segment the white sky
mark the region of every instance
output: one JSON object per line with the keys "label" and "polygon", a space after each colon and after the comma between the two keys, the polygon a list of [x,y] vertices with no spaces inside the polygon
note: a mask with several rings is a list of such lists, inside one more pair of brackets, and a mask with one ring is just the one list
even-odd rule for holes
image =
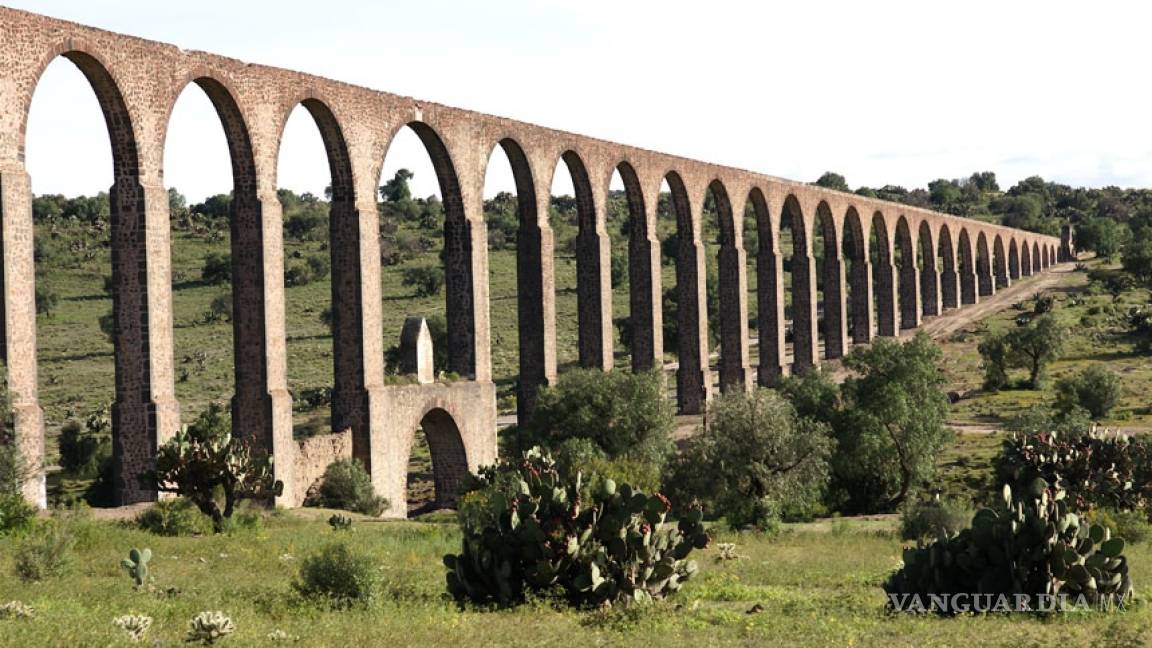
{"label": "white sky", "polygon": [[[845,174],[850,184],[923,186],[935,177],[959,178],[977,170],[994,170],[1003,188],[1033,173],[1075,185],[1152,186],[1147,29],[1152,22],[1152,4],[1015,0],[952,2],[782,2],[603,0],[492,0],[485,2],[404,2],[264,0],[151,0],[4,0],[10,6],[254,62],[295,69],[392,92],[808,182],[830,169]],[[71,63],[59,59],[49,67],[34,98],[28,136],[28,164],[35,193],[92,194],[111,185],[111,164],[107,138],[95,98]],[[194,200],[232,188],[224,135],[205,95],[193,86],[177,104],[166,152],[166,182]],[[302,108],[291,119],[281,158],[280,186],[319,193],[329,180],[319,135]],[[414,194],[438,193],[430,166],[415,136],[410,133],[387,156],[386,176],[402,165],[416,171]],[[490,174],[487,193],[513,188],[505,162]],[[556,192],[571,191],[565,176]]]}

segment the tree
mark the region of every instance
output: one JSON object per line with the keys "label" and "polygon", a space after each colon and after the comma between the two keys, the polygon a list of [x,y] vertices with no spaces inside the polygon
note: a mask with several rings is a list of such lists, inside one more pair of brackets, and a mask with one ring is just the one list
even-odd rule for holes
{"label": "tree", "polygon": [[736,392],[723,396],[710,405],[707,424],[702,433],[692,438],[684,451],[673,464],[665,481],[665,490],[674,501],[684,504],[696,500],[703,502],[706,509],[723,515],[734,529],[749,525],[761,527],[780,517],[783,508],[810,509],[817,504],[829,479],[829,461],[835,444],[827,424],[800,417],[789,402],[771,390],[760,389],[751,394]]}
{"label": "tree", "polygon": [[1094,217],[1079,224],[1076,229],[1076,246],[1080,249],[1093,250],[1099,257],[1106,258],[1113,257],[1122,250],[1128,234],[1127,229],[1116,221],[1108,218]]}
{"label": "tree", "polygon": [[201,274],[201,278],[204,283],[215,285],[231,282],[232,262],[230,254],[210,253],[204,258]]}
{"label": "tree", "polygon": [[1122,256],[1122,264],[1124,269],[1142,281],[1147,282],[1152,281],[1152,234],[1135,239],[1125,246]]}
{"label": "tree", "polygon": [[977,187],[980,192],[999,192],[999,187],[995,173],[990,171],[976,172],[970,176],[969,182]]}
{"label": "tree", "polygon": [[945,380],[937,366],[942,352],[925,333],[920,332],[910,341],[903,344],[890,338],[877,338],[870,347],[859,347],[844,358],[844,366],[854,373],[842,386],[844,407],[835,426],[838,444],[832,475],[848,500],[849,508],[857,510],[892,510],[904,502],[913,488],[934,475],[937,455],[953,435],[945,423],[949,409],[948,400],[942,389]]}
{"label": "tree", "polygon": [[1010,360],[1016,364],[1026,366],[1030,371],[1029,382],[1031,389],[1041,389],[1044,371],[1047,365],[1061,355],[1067,332],[1051,312],[1032,319],[1027,325],[1017,327],[1008,333],[1005,341],[1008,347]]}
{"label": "tree", "polygon": [[[217,405],[206,411],[192,426],[185,426],[157,450],[154,469],[139,476],[143,487],[186,497],[211,518],[217,532],[222,530],[226,520],[233,515],[236,503],[243,499],[265,499],[280,495],[284,485],[273,477],[271,459],[263,453],[255,452],[247,439],[234,438],[222,407]],[[223,506],[219,503],[217,492],[223,499]]]}
{"label": "tree", "polygon": [[395,173],[394,177],[379,188],[381,199],[387,202],[401,202],[411,200],[411,194],[408,181],[414,177],[413,173],[407,169],[401,168]]}
{"label": "tree", "polygon": [[420,297],[426,297],[438,294],[444,285],[445,277],[443,269],[437,266],[420,266],[406,269],[403,274],[402,285],[415,288],[415,296]]}
{"label": "tree", "polygon": [[960,187],[955,181],[944,179],[937,179],[929,183],[928,186],[931,202],[937,207],[946,209],[963,200],[963,192]]}
{"label": "tree", "polygon": [[981,356],[985,375],[983,385],[984,390],[993,392],[998,391],[1008,385],[1008,348],[1006,335],[1002,333],[990,333],[978,344],[978,351]]}
{"label": "tree", "polygon": [[817,186],[844,192],[852,192],[843,175],[829,171],[825,173],[813,183]]}

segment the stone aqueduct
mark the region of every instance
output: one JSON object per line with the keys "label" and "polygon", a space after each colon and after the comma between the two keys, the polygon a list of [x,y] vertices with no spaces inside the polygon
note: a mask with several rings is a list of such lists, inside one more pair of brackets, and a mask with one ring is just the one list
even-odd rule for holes
{"label": "stone aqueduct", "polygon": [[[792,228],[792,371],[804,371],[824,358],[839,358],[848,348],[970,303],[1073,255],[1070,235],[1058,239],[626,146],[118,34],[0,7],[0,205],[3,253],[3,333],[16,440],[26,457],[44,457],[44,421],[38,398],[31,183],[24,163],[25,131],[32,94],[45,67],[60,55],[74,63],[90,82],[104,113],[113,149],[112,223],[115,337],[114,451],[118,500],[124,504],[155,498],[133,479],[181,422],[175,395],[169,209],[162,164],[168,119],[178,96],[190,83],[200,86],[215,106],[227,138],[235,182],[232,220],[235,392],[232,398],[234,429],[270,452],[286,488],[280,504],[297,506],[318,468],[308,459],[350,452],[367,464],[378,491],[394,502],[405,501],[405,478],[414,429],[423,419],[432,448],[438,489],[448,490],[463,471],[496,459],[495,401],[490,354],[488,247],[482,193],[489,154],[500,145],[512,164],[521,219],[517,250],[521,413],[530,412],[537,390],[557,375],[552,235],[548,221],[551,181],[562,163],[571,175],[579,208],[578,261],[579,364],[610,371],[614,363],[609,234],[605,222],[610,179],[618,171],[625,185],[632,224],[628,248],[633,370],[662,366],[661,249],[656,233],[657,199],[663,180],[671,189],[679,242],[676,276],[679,289],[677,399],[682,412],[701,412],[713,389],[708,341],[702,210],[710,190],[720,219],[720,321],[719,386],[727,390],[771,383],[786,370],[783,257],[778,239],[782,222]],[[404,125],[416,131],[434,163],[443,197],[449,368],[465,378],[452,384],[385,386],[377,190],[389,142]],[[320,127],[332,176],[331,229],[334,371],[333,428],[351,433],[310,444],[293,441],[291,400],[287,384],[281,208],[277,198],[277,158],[285,121],[302,104]],[[756,256],[759,365],[751,366],[743,207],[754,207],[759,246]],[[823,330],[818,332],[815,229],[825,240]],[[42,473],[27,483],[26,496],[44,506],[45,487]],[[841,251],[850,236],[851,273]],[[879,243],[874,259],[867,243],[874,231]]]}

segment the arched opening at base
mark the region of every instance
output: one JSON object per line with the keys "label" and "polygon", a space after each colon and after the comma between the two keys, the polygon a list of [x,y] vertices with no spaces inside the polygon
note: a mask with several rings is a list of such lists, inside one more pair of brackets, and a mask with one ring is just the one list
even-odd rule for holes
{"label": "arched opening at base", "polygon": [[445,508],[454,508],[468,472],[467,456],[459,429],[452,416],[442,409],[436,408],[425,414],[416,431],[410,448],[407,476],[407,509],[409,517]]}

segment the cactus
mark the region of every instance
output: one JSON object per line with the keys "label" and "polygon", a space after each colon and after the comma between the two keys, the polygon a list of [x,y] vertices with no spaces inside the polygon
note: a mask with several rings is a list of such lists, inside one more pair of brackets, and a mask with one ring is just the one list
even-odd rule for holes
{"label": "cactus", "polygon": [[186,641],[190,643],[197,642],[204,644],[212,644],[236,631],[234,622],[221,611],[204,611],[193,618],[189,625],[188,637]]}
{"label": "cactus", "polygon": [[146,548],[142,550],[132,548],[127,559],[122,560],[121,564],[128,572],[133,579],[137,589],[141,589],[148,584],[150,579],[148,563],[150,562],[152,555],[151,549]]}
{"label": "cactus", "polygon": [[970,527],[955,534],[942,533],[933,543],[904,549],[904,565],[888,579],[884,587],[889,594],[916,594],[926,601],[930,594],[973,593],[1028,597],[1030,608],[1037,610],[1036,597],[1064,595],[1074,598],[1081,596],[1091,605],[1107,608],[1122,606],[1132,598],[1134,592],[1122,539],[1112,538],[1108,528],[1086,522],[1072,510],[1068,496],[1059,479],[1053,483],[1038,477],[1026,485],[1025,492],[1014,492],[1009,485],[1004,485],[1001,507],[977,510]]}
{"label": "cactus", "polygon": [[136,642],[142,641],[153,621],[153,618],[143,615],[136,615],[131,614],[118,617],[113,620],[113,625],[121,629],[127,633],[131,641]]}
{"label": "cactus", "polygon": [[341,531],[350,531],[353,527],[353,521],[350,517],[339,514],[334,514],[328,519],[328,523],[334,530]]}
{"label": "cactus", "polygon": [[[603,480],[587,502],[582,500],[582,480],[579,474],[569,483],[563,481],[550,457],[534,448],[520,462],[486,470],[483,479],[493,490],[488,500],[496,524],[480,529],[465,529],[461,553],[445,555],[447,589],[457,600],[506,606],[522,601],[526,591],[552,591],[559,587],[573,605],[593,605],[650,601],[675,593],[697,570],[695,561],[685,560],[692,550],[706,547],[710,539],[703,529],[701,509],[693,508],[675,523],[666,519],[672,504],[660,494],[647,495],[629,485]],[[513,485],[508,493],[492,487],[498,475]]]}

